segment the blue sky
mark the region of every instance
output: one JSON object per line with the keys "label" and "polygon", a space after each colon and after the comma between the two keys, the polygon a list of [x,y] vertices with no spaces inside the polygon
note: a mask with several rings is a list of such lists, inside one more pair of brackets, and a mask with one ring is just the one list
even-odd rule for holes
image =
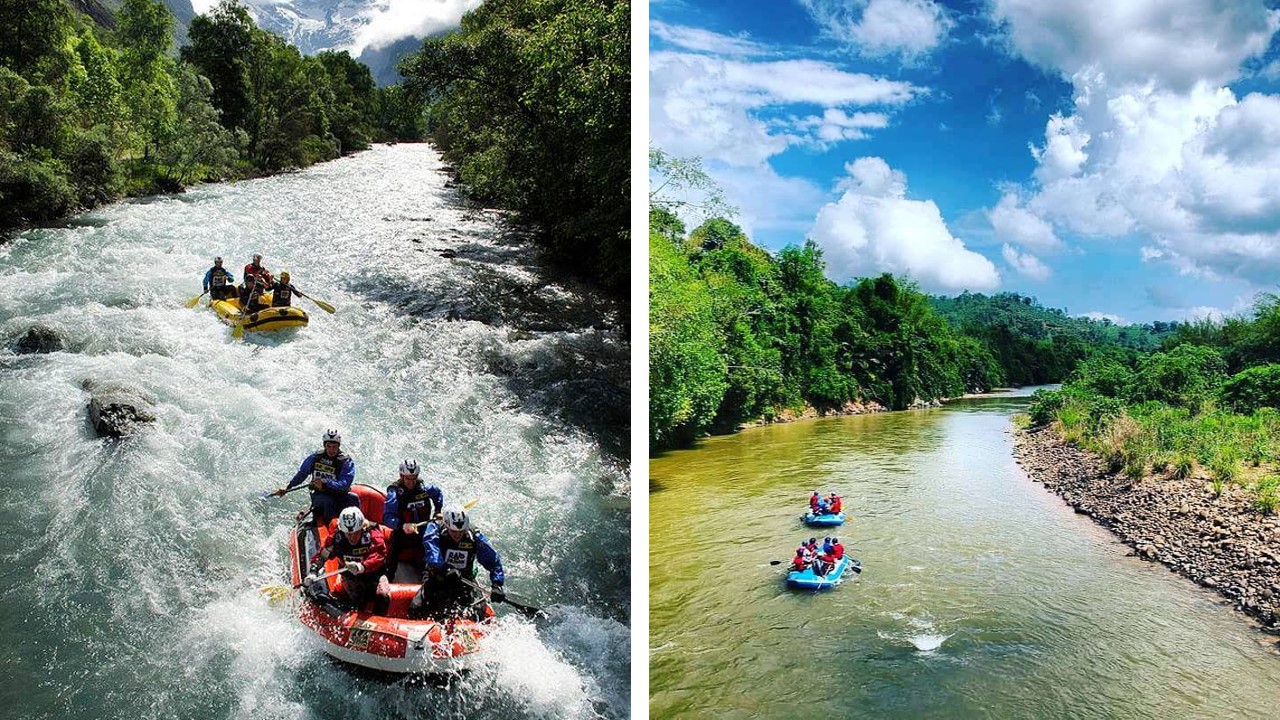
{"label": "blue sky", "polygon": [[823,246],[831,278],[840,281],[886,271],[909,275],[932,293],[1018,291],[1075,314],[1095,313],[1130,322],[1241,313],[1257,292],[1280,288],[1280,13],[1276,3],[1208,0],[1128,0],[937,2],[930,0],[652,0],[650,7],[650,136],[652,144],[676,156],[698,156],[740,214],[735,218],[758,244],[773,250],[811,238]]}

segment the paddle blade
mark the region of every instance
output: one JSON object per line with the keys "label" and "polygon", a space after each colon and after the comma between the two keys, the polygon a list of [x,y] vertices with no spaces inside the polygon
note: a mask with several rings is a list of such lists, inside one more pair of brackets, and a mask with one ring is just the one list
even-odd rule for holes
{"label": "paddle blade", "polygon": [[770,566],[774,566],[779,565],[784,563],[784,561],[778,560],[772,560],[768,562]]}
{"label": "paddle blade", "polygon": [[334,314],[336,312],[336,308],[332,305],[326,302],[312,298],[308,298],[319,307],[326,312],[330,314]]}
{"label": "paddle blade", "polygon": [[270,603],[274,605],[282,602],[286,600],[290,593],[290,589],[284,586],[276,585],[262,587],[260,590]]}
{"label": "paddle blade", "polygon": [[470,509],[476,505],[480,501],[478,499],[474,499],[464,504],[464,509]]}
{"label": "paddle blade", "polygon": [[194,308],[203,296],[203,292],[202,294],[195,297],[191,299],[185,303],[185,308],[189,309]]}
{"label": "paddle blade", "polygon": [[539,617],[547,617],[547,614],[539,608],[515,602],[509,599],[504,599],[503,602],[522,614],[532,619]]}
{"label": "paddle blade", "polygon": [[232,330],[232,337],[236,340],[243,339],[244,335],[244,327],[242,322],[236,322]]}

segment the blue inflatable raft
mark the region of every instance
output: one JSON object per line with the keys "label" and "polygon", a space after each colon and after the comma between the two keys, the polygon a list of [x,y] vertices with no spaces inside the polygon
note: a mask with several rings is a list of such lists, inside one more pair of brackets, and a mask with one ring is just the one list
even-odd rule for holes
{"label": "blue inflatable raft", "polygon": [[822,514],[816,515],[811,512],[801,517],[802,521],[808,525],[817,527],[842,525],[847,517],[843,512],[836,514]]}
{"label": "blue inflatable raft", "polygon": [[846,571],[853,572],[860,572],[861,566],[859,562],[846,555],[824,576],[816,576],[812,568],[802,572],[792,571],[788,572],[786,579],[788,585],[797,588],[818,590],[831,587],[840,584]]}

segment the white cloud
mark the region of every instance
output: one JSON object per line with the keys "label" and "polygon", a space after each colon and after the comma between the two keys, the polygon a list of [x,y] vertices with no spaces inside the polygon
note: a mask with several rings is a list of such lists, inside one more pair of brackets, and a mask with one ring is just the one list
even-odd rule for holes
{"label": "white cloud", "polygon": [[1063,247],[1063,243],[1056,235],[1051,225],[1035,214],[1020,206],[1018,197],[1012,193],[1006,193],[994,208],[987,211],[987,217],[998,239],[1041,252],[1057,251]]}
{"label": "white cloud", "polygon": [[424,37],[459,27],[463,14],[480,6],[482,0],[384,0],[370,8],[369,21],[358,30],[352,44],[351,53],[357,56],[367,48],[380,48],[407,37]]}
{"label": "white cloud", "polygon": [[1219,0],[1077,0],[1073,2],[1045,2],[1041,0],[991,0],[993,18],[1004,25],[1009,46],[1031,62],[1069,77],[1084,70],[1096,69],[1105,72],[1111,85],[1144,84],[1153,81],[1181,92],[1200,82],[1224,83],[1235,77],[1242,62],[1265,51],[1272,33],[1280,26],[1280,13],[1268,10],[1263,1],[1223,2]]}
{"label": "white cloud", "polygon": [[766,54],[770,51],[766,46],[743,37],[729,36],[698,28],[669,24],[656,20],[650,20],[650,30],[654,35],[671,44],[693,51],[718,55],[741,56],[749,56]]}
{"label": "white cloud", "polygon": [[[751,62],[664,51],[650,54],[650,133],[653,144],[677,156],[699,156],[742,167],[755,167],[794,144],[821,142],[789,128],[775,133],[756,113],[763,108],[800,104],[814,105],[828,109],[901,105],[924,91],[912,84],[841,71],[829,63],[807,60]],[[842,129],[863,131],[882,123],[877,113],[823,114],[824,125],[842,121],[854,126]]]}
{"label": "white cloud", "polygon": [[939,45],[954,24],[940,5],[930,0],[800,0],[826,34],[857,47],[861,54],[871,57],[899,55],[906,59],[921,56]]}
{"label": "white cloud", "polygon": [[[1183,0],[1174,7],[1164,1],[1041,3],[1028,0],[993,0],[992,13],[1004,24],[1009,48],[1072,83],[1074,110],[1047,119],[1044,145],[1031,147],[1037,165],[1031,182],[1019,192],[1025,212],[1064,231],[1125,241],[1139,240],[1143,260],[1168,263],[1180,273],[1210,278],[1234,277],[1269,286],[1280,273],[1280,96],[1252,94],[1240,101],[1225,84],[1243,75],[1242,63],[1262,53],[1280,24],[1280,11],[1267,10],[1261,1],[1225,4],[1211,0]],[[1016,234],[1009,230],[1003,239],[1016,243]]]}
{"label": "white cloud", "polygon": [[835,142],[846,140],[857,140],[867,138],[867,129],[882,129],[889,125],[889,116],[883,113],[856,112],[851,114],[837,108],[827,108],[821,116],[811,116],[794,120],[790,123],[795,129],[807,134],[811,134],[815,145],[824,148]]}
{"label": "white cloud", "polygon": [[950,234],[935,202],[906,199],[906,176],[877,157],[863,157],[845,166],[849,176],[839,184],[844,192],[838,201],[826,204],[819,212],[809,235],[822,246],[833,277],[839,281],[884,272],[908,275],[932,290],[991,289],[999,284],[999,273],[988,259],[965,248],[964,243]]}
{"label": "white cloud", "polygon": [[1020,274],[1037,281],[1043,281],[1051,277],[1051,269],[1034,256],[1026,253],[1020,253],[1012,246],[1005,243],[1002,247],[1002,255],[1005,261]]}

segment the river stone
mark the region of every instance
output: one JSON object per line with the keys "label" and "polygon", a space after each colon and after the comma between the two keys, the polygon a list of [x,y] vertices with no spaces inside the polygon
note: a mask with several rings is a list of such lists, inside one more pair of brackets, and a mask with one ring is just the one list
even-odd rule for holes
{"label": "river stone", "polygon": [[63,349],[64,343],[62,335],[58,331],[45,326],[37,325],[30,328],[25,335],[18,339],[13,345],[13,350],[19,354],[35,354],[56,352]]}
{"label": "river stone", "polygon": [[88,380],[82,386],[91,393],[88,409],[90,422],[101,437],[121,437],[132,433],[142,424],[155,421],[154,407],[155,401],[149,394],[139,388],[123,383],[111,381],[98,381]]}

